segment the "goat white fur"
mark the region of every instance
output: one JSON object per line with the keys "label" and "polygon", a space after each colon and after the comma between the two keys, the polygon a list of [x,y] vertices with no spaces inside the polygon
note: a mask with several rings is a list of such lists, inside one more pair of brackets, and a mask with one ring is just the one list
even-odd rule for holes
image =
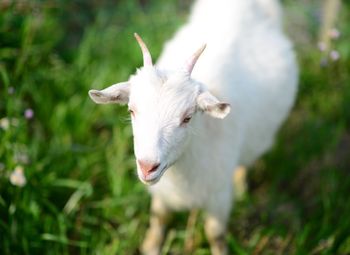
{"label": "goat white fur", "polygon": [[[166,45],[156,65],[152,66],[150,54],[140,38],[138,38],[144,57],[144,66],[126,82],[112,86],[102,91],[92,90],[88,93],[96,103],[128,103],[133,115],[132,120],[135,154],[137,161],[137,169],[140,180],[151,185],[149,189],[153,197],[152,209],[156,214],[152,217],[150,230],[143,246],[143,253],[148,254],[159,254],[166,216],[169,211],[196,208],[203,209],[207,214],[205,229],[210,243],[213,254],[223,254],[227,252],[223,236],[229,216],[233,199],[232,181],[231,177],[235,168],[240,165],[248,166],[271,147],[276,132],[289,113],[296,96],[298,70],[291,44],[281,31],[281,16],[279,3],[275,0],[198,0],[195,4],[189,20]],[[184,65],[185,61],[197,47],[207,42],[207,48],[190,74],[197,59],[192,59]]]}

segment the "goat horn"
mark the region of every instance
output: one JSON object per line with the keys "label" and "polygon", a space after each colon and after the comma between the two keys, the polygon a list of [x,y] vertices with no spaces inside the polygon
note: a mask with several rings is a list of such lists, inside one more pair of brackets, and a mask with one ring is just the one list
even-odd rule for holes
{"label": "goat horn", "polygon": [[151,55],[146,45],[139,35],[136,33],[134,33],[134,35],[142,51],[143,57],[144,66],[153,66],[152,61]]}
{"label": "goat horn", "polygon": [[190,74],[191,74],[194,67],[198,59],[206,47],[206,44],[204,44],[186,61],[185,66],[185,70]]}

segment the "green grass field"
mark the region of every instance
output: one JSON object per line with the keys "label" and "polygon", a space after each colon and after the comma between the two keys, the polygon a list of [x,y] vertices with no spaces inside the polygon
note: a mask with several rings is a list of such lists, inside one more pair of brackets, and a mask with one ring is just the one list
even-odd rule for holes
{"label": "green grass field", "polygon": [[[137,254],[148,224],[150,198],[145,188],[136,177],[128,113],[125,107],[113,106],[95,106],[88,98],[87,91],[91,88],[101,88],[125,79],[142,64],[141,54],[132,32],[140,32],[156,59],[163,44],[187,18],[189,3],[182,1],[135,1],[83,1],[35,0],[29,1],[0,1],[0,254]],[[345,0],[336,25],[341,37],[332,40],[331,46],[336,52],[330,57],[317,48],[320,3],[316,1],[290,1],[284,1],[286,8],[286,28],[295,45],[300,65],[300,87],[296,106],[281,131],[274,148],[254,165],[249,174],[249,190],[243,200],[237,203],[233,211],[229,227],[228,241],[231,254],[350,254],[350,6]],[[203,230],[201,215],[191,232],[186,227],[187,213],[179,213],[170,228],[162,254],[183,254],[186,237],[192,232],[193,246],[190,254],[210,254]]]}

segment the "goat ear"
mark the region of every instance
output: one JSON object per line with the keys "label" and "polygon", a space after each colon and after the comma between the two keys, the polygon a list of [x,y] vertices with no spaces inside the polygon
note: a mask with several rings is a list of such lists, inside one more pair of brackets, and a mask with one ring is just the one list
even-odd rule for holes
{"label": "goat ear", "polygon": [[221,102],[214,96],[209,92],[207,91],[202,93],[197,97],[197,104],[199,108],[200,109],[206,113],[213,117],[222,119],[226,117],[230,111],[230,104],[222,102]]}
{"label": "goat ear", "polygon": [[128,103],[129,99],[129,96],[130,86],[129,82],[123,82],[121,83],[115,84],[102,90],[90,90],[89,93],[90,98],[96,103],[99,104],[109,104],[113,103],[118,104],[124,104]]}

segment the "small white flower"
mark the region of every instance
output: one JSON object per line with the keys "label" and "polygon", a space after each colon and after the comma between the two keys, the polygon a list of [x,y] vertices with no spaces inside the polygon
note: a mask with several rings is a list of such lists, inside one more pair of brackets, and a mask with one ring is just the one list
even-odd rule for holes
{"label": "small white flower", "polygon": [[5,129],[3,130],[8,130],[10,126],[10,122],[8,118],[4,117],[5,118],[1,118],[0,121],[0,128]]}
{"label": "small white flower", "polygon": [[24,175],[23,167],[21,166],[17,166],[11,174],[10,176],[10,180],[11,184],[15,186],[22,187],[26,185],[26,179]]}
{"label": "small white flower", "polygon": [[330,53],[330,58],[334,61],[335,61],[339,60],[340,56],[339,52],[335,50],[332,50]]}
{"label": "small white flower", "polygon": [[30,108],[29,108],[25,110],[24,114],[25,118],[29,120],[33,118],[34,116],[34,111]]}
{"label": "small white flower", "polygon": [[340,35],[340,31],[336,28],[332,28],[329,32],[329,34],[330,38],[335,40],[339,38],[341,34]]}

